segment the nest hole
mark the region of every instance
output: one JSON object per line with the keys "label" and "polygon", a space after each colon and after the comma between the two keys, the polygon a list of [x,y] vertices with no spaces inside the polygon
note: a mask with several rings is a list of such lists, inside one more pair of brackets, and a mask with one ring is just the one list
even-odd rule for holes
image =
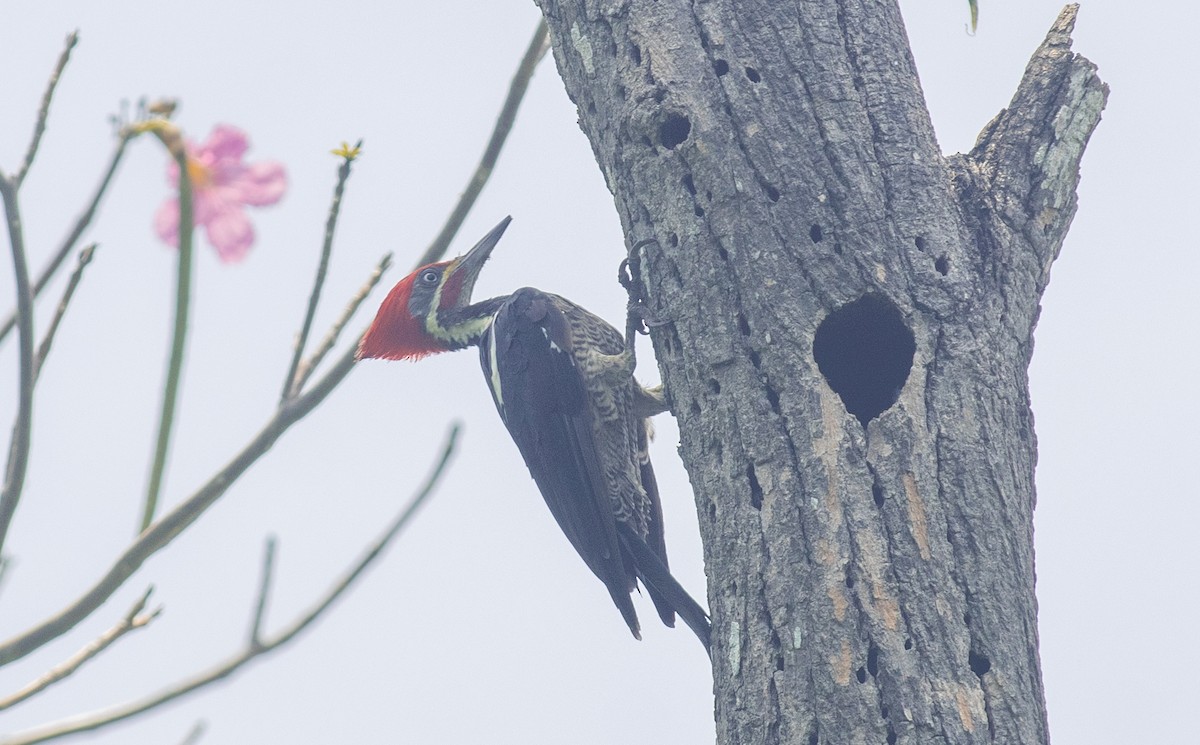
{"label": "nest hole", "polygon": [[661,145],[669,150],[673,150],[689,138],[691,125],[689,118],[679,113],[670,113],[659,127],[659,138]]}
{"label": "nest hole", "polygon": [[915,351],[915,336],[905,323],[899,309],[890,301],[880,295],[868,294],[835,310],[824,319],[816,331],[813,344],[813,354],[818,366],[831,388],[838,394],[846,408],[865,427],[869,422],[896,402],[910,372]]}

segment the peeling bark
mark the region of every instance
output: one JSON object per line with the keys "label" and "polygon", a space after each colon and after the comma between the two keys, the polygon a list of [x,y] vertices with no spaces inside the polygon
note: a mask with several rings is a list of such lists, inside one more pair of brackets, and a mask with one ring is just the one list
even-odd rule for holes
{"label": "peeling bark", "polygon": [[1078,164],[1108,94],[1090,62],[1069,50],[1077,6],[1067,6],[1032,59],[1011,105],[986,127],[970,154],[943,157],[935,141],[897,5],[847,0],[660,2],[538,0],[549,24],[557,63],[632,244],[654,238],[640,249],[642,276],[654,314],[672,321],[652,334],[699,509],[713,619],[714,688],[719,743],[1045,743],[1048,739],[1038,655],[1032,526],[1036,448],[1026,378],[1040,298],[1076,207]]}

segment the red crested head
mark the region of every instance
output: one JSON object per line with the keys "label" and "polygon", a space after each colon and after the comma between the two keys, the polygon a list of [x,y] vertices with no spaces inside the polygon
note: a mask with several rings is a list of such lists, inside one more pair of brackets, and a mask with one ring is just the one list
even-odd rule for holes
{"label": "red crested head", "polygon": [[482,320],[450,312],[464,310],[470,303],[474,285],[480,270],[512,218],[506,218],[466,254],[453,260],[423,266],[398,282],[383,301],[372,324],[360,342],[356,355],[357,359],[369,358],[418,360],[431,354],[462,348],[478,335]]}
{"label": "red crested head", "polygon": [[425,314],[415,315],[412,309],[413,292],[423,272],[436,272],[439,278],[451,262],[444,262],[419,269],[398,282],[384,299],[373,322],[359,344],[356,358],[405,359],[417,360],[434,353],[448,350],[446,344],[427,332]]}

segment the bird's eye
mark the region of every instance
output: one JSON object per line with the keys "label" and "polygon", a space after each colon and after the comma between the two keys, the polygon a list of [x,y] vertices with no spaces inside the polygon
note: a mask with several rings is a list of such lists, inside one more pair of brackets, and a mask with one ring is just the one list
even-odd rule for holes
{"label": "bird's eye", "polygon": [[439,278],[439,273],[431,268],[423,272],[420,276],[421,282],[428,284],[436,284]]}

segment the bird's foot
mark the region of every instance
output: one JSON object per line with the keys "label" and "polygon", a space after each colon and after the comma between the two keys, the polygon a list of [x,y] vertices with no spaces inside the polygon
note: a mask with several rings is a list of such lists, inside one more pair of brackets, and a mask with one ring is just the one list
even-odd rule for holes
{"label": "bird's foot", "polygon": [[627,257],[620,263],[618,271],[618,280],[627,292],[628,298],[628,326],[643,335],[648,335],[649,329],[669,324],[670,320],[659,316],[648,308],[642,289],[640,274],[640,260],[637,256],[638,249],[651,243],[657,243],[656,239],[650,238],[639,241],[632,246]]}

